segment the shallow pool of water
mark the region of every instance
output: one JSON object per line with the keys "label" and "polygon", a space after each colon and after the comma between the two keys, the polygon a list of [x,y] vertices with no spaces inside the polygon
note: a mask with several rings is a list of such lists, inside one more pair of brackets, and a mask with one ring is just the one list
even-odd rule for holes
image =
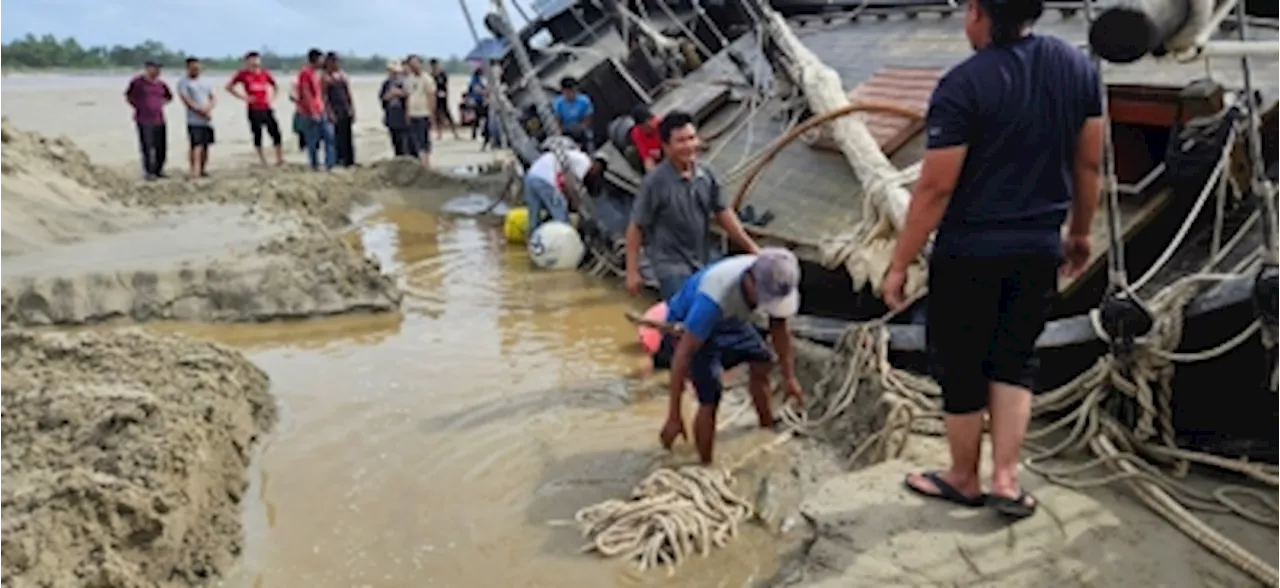
{"label": "shallow pool of water", "polygon": [[[749,525],[729,547],[684,565],[672,579],[663,572],[638,575],[628,563],[578,552],[584,541],[575,528],[548,525],[549,521],[571,519],[576,510],[609,498],[621,498],[652,469],[671,460],[656,444],[666,402],[643,385],[647,363],[623,314],[648,302],[628,299],[616,285],[575,272],[534,272],[522,248],[505,244],[499,228],[484,220],[436,215],[414,210],[390,210],[362,219],[360,233],[364,247],[400,278],[406,296],[401,313],[278,325],[181,327],[184,332],[241,347],[270,375],[283,418],[254,465],[244,567],[228,586],[338,587],[503,586],[595,587],[621,585],[748,586],[775,573],[782,547],[765,530]],[[718,452],[727,458],[768,441],[767,434],[748,428],[724,434]],[[692,460],[692,449],[686,446],[679,458]]]}

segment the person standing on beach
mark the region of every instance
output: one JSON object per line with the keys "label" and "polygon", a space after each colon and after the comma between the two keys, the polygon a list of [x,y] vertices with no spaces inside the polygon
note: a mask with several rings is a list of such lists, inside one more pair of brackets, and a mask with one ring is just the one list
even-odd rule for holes
{"label": "person standing on beach", "polygon": [[264,130],[273,142],[275,154],[275,166],[283,165],[282,136],[272,105],[277,86],[276,81],[270,72],[262,67],[260,52],[250,51],[244,56],[244,67],[235,74],[228,82],[225,89],[234,96],[246,102],[247,106],[247,115],[255,149],[262,164],[267,166],[267,160],[262,146]]}
{"label": "person standing on beach", "polygon": [[310,167],[315,171],[320,171],[319,150],[322,142],[324,146],[324,170],[331,170],[336,163],[337,153],[334,138],[334,129],[332,121],[328,118],[321,79],[323,52],[313,48],[307,52],[307,62],[300,70],[297,77],[298,95],[296,109],[304,118],[304,134]]}
{"label": "person standing on beach", "polygon": [[412,150],[405,104],[407,93],[404,88],[403,77],[403,65],[398,61],[392,60],[387,63],[387,77],[383,82],[379,90],[379,96],[384,113],[384,125],[388,130],[394,153],[397,157],[411,154]]}
{"label": "person standing on beach", "polygon": [[[951,69],[936,85],[926,117],[927,152],[883,285],[883,300],[895,310],[905,307],[906,272],[936,227],[937,232],[929,263],[926,337],[932,374],[940,385],[951,464],[947,470],[913,473],[903,481],[911,492],[971,507],[987,505],[1013,520],[1033,515],[1039,502],[1018,483],[1019,454],[1029,421],[1037,364],[1035,345],[1057,291],[1059,270],[1071,276],[1085,270],[1090,256],[1090,230],[1100,195],[1104,124],[1099,73],[1084,53],[1062,40],[1030,32],[1044,8],[1043,0],[973,0],[968,5],[963,28],[976,53]],[[984,494],[979,475],[982,436],[988,422],[993,450],[989,494]],[[1061,226],[1070,219],[1065,238]]]}
{"label": "person standing on beach", "polygon": [[710,228],[711,221],[718,223],[730,239],[748,253],[758,252],[758,246],[745,231],[711,170],[697,161],[700,142],[691,114],[681,111],[672,111],[659,124],[659,132],[666,158],[644,177],[626,231],[626,286],[631,295],[638,295],[642,284],[639,266],[642,247],[658,282],[661,299],[669,300],[691,275],[705,267],[711,260],[714,240]]}
{"label": "person standing on beach", "polygon": [[489,142],[488,123],[488,97],[486,83],[482,67],[477,67],[470,78],[466,94],[475,111],[475,118],[472,128],[472,140],[476,140],[478,134],[482,141],[482,150],[488,147]]}
{"label": "person standing on beach", "polygon": [[216,104],[216,98],[212,89],[201,76],[201,63],[196,57],[189,57],[186,61],[187,75],[177,83],[178,95],[186,107],[186,118],[189,141],[189,174],[191,178],[208,177],[206,170],[210,146],[216,141],[212,124],[212,112]]}
{"label": "person standing on beach", "polygon": [[594,107],[591,98],[585,94],[578,91],[578,81],[572,77],[566,77],[561,80],[561,94],[553,100],[552,109],[566,135],[580,137],[581,147],[586,151],[590,152],[594,150],[594,134],[592,128],[592,118],[594,114]]}
{"label": "person standing on beach", "polygon": [[322,80],[328,116],[333,123],[338,165],[349,167],[355,164],[354,156],[353,127],[355,119],[355,108],[350,92],[348,75],[342,70],[340,59],[336,53],[332,52],[325,55]]}
{"label": "person standing on beach", "polygon": [[160,79],[161,67],[160,62],[148,60],[145,64],[144,73],[134,77],[130,82],[125,93],[126,100],[134,108],[134,118],[138,135],[144,173],[147,180],[166,177],[163,170],[167,154],[167,130],[164,115],[164,108],[174,97],[167,84]]}
{"label": "person standing on beach", "polygon": [[406,94],[406,110],[408,118],[410,139],[413,154],[418,158],[424,168],[429,168],[431,148],[431,116],[436,110],[436,89],[433,77],[424,72],[421,57],[411,54],[406,60],[408,72],[404,79],[404,87]]}
{"label": "person standing on beach", "polygon": [[[693,438],[702,463],[709,466],[713,458],[717,412],[723,389],[723,372],[745,362],[749,367],[749,391],[761,428],[772,429],[776,424],[770,400],[770,375],[776,362],[780,368],[786,397],[803,407],[804,395],[795,372],[793,341],[787,319],[796,315],[800,304],[798,288],[801,276],[798,259],[787,249],[771,247],[754,254],[736,255],[718,261],[697,272],[686,281],[668,303],[667,322],[681,326],[680,334],[664,334],[659,351],[652,356],[655,369],[669,368],[669,411],[660,433],[661,445],[669,450],[677,437],[687,437],[682,411],[682,398],[687,382],[693,383],[699,405],[693,424]],[[767,319],[774,349],[770,349],[760,332],[750,322],[757,313]]]}
{"label": "person standing on beach", "polygon": [[435,92],[436,98],[434,114],[437,132],[437,140],[443,140],[444,125],[447,124],[455,140],[460,138],[450,112],[448,103],[449,97],[448,87],[449,77],[438,59],[432,58],[430,62],[431,73],[435,84]]}

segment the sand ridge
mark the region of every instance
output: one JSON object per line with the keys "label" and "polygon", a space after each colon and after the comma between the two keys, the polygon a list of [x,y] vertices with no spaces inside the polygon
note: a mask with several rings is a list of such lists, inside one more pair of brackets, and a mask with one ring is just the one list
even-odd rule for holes
{"label": "sand ridge", "polygon": [[397,310],[401,295],[393,279],[341,234],[349,225],[353,205],[371,203],[372,195],[387,186],[492,190],[493,178],[472,179],[425,171],[410,160],[389,161],[358,169],[320,175],[297,166],[224,172],[219,177],[191,181],[175,178],[151,183],[131,181],[91,163],[82,151],[65,139],[50,139],[16,129],[4,120],[3,251],[6,263],[2,287],[11,301],[3,320],[26,325],[86,324],[115,319],[249,321],[316,316],[358,311],[376,312]]}
{"label": "sand ridge", "polygon": [[202,585],[230,564],[241,545],[240,501],[247,484],[244,472],[254,443],[278,418],[265,373],[228,348],[175,336],[157,336],[139,332],[66,334],[6,329],[3,335],[3,581],[5,585],[136,587]]}

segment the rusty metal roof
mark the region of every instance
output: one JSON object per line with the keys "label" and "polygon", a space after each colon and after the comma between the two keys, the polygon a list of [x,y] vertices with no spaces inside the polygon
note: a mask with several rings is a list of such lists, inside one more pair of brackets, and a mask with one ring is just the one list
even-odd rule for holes
{"label": "rusty metal roof", "polygon": [[[913,119],[896,114],[876,112],[866,113],[863,120],[885,155],[892,155],[912,137],[923,129],[923,117],[927,109],[929,98],[945,70],[941,68],[899,67],[882,67],[848,94],[851,100],[866,100],[890,103],[908,108],[920,113],[921,119]],[[819,133],[806,137],[806,144],[816,149],[839,152],[830,135],[830,128],[824,124]]]}

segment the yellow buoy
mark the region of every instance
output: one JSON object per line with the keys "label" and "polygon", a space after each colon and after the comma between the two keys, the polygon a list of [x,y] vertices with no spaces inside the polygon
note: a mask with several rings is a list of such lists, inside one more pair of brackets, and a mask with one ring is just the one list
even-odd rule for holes
{"label": "yellow buoy", "polygon": [[525,207],[516,207],[510,209],[507,214],[504,221],[504,234],[508,243],[517,244],[525,243],[528,224],[528,209]]}

